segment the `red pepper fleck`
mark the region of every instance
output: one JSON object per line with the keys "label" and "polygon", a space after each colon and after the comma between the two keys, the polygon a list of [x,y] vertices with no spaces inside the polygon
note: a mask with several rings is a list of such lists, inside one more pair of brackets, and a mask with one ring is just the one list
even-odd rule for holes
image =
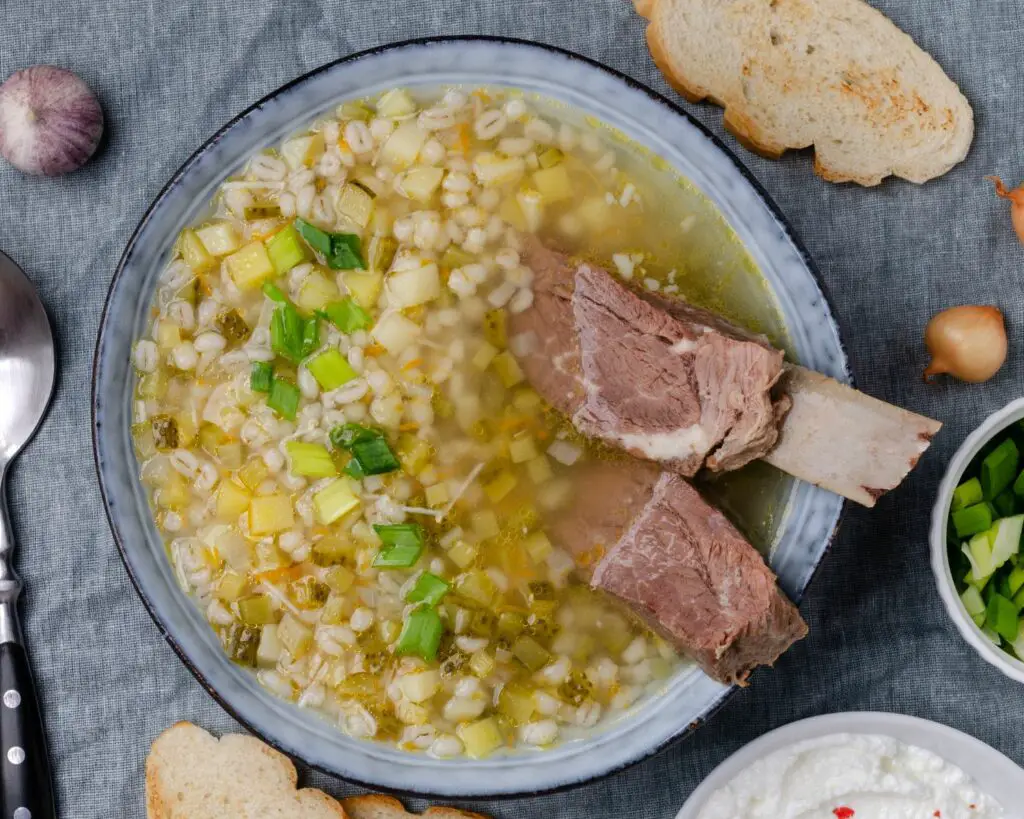
{"label": "red pepper fleck", "polygon": [[855,811],[848,807],[842,806],[833,810],[833,814],[839,819],[852,819],[855,815]]}
{"label": "red pepper fleck", "polygon": [[936,810],[933,815],[936,819],[941,819],[942,814],[940,810]]}

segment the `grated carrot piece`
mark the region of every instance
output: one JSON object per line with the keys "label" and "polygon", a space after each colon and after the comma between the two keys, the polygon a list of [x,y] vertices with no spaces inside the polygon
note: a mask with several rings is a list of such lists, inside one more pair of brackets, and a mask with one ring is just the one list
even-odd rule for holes
{"label": "grated carrot piece", "polygon": [[257,583],[266,582],[274,583],[280,580],[297,579],[302,575],[302,569],[298,566],[292,566],[288,567],[281,567],[254,574],[253,578]]}
{"label": "grated carrot piece", "polygon": [[458,149],[460,152],[465,154],[469,152],[471,146],[469,125],[466,123],[461,123],[458,127]]}
{"label": "grated carrot piece", "polygon": [[402,432],[415,431],[419,429],[419,424],[411,422],[407,422],[399,425],[398,429]]}
{"label": "grated carrot piece", "polygon": [[402,370],[405,371],[413,369],[423,364],[423,360],[420,356],[412,359],[401,367]]}
{"label": "grated carrot piece", "polygon": [[385,353],[386,351],[384,347],[378,344],[371,344],[364,348],[364,355],[376,357]]}

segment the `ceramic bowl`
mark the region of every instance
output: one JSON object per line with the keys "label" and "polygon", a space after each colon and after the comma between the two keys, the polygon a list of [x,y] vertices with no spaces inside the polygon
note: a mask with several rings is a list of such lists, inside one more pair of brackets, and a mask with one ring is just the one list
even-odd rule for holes
{"label": "ceramic bowl", "polygon": [[947,541],[948,516],[953,493],[970,463],[990,440],[1011,424],[1024,419],[1024,397],[1010,403],[990,416],[971,433],[954,455],[940,484],[932,515],[930,534],[931,561],[939,592],[947,611],[963,637],[983,659],[998,669],[1005,675],[1019,682],[1024,682],[1024,663],[1012,657],[992,643],[970,617],[960,599],[949,564]]}
{"label": "ceramic bowl", "polygon": [[[574,785],[634,763],[687,733],[721,704],[729,689],[692,670],[680,671],[661,692],[600,732],[549,750],[478,761],[442,761],[351,738],[316,715],[273,697],[248,673],[229,662],[197,607],[178,588],[140,484],[129,432],[133,375],[129,362],[133,340],[143,332],[159,271],[166,265],[176,234],[200,214],[218,185],[250,156],[347,98],[359,98],[397,86],[506,85],[566,103],[609,124],[645,150],[664,159],[715,203],[760,268],[785,320],[793,354],[800,363],[847,382],[851,381],[839,332],[808,257],[772,203],[738,162],[714,137],[672,103],[626,77],[576,55],[549,47],[503,39],[456,38],[413,41],[352,55],[295,80],[248,109],[213,136],[172,178],[143,218],[124,253],[111,286],[96,350],[93,400],[95,457],[110,523],[129,574],[159,627],[197,678],[236,718],[280,749],[317,768],[355,781],[389,789],[459,797],[535,793]],[[840,498],[806,484],[793,484],[772,562],[788,595],[798,601],[831,542],[843,505]]]}
{"label": "ceramic bowl", "polygon": [[678,814],[676,819],[696,819],[710,797],[756,761],[776,751],[796,743],[838,734],[881,735],[930,751],[959,767],[972,778],[982,791],[995,799],[1008,811],[1016,811],[1024,784],[1024,771],[1001,753],[971,736],[935,722],[896,714],[869,712],[849,712],[811,718],[788,725],[767,734],[744,747],[714,770],[693,793]]}

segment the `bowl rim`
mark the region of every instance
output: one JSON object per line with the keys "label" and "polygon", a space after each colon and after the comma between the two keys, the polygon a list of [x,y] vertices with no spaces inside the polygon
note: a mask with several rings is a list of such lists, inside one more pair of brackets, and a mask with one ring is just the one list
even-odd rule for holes
{"label": "bowl rim", "polygon": [[[998,799],[1006,810],[1015,804],[1006,797],[1019,792],[1024,785],[1024,770],[1003,753],[973,736],[941,723],[913,716],[889,712],[867,711],[851,711],[816,716],[795,721],[756,738],[727,757],[705,777],[684,803],[675,819],[696,819],[710,796],[755,762],[776,751],[797,743],[838,734],[887,736],[931,752],[964,770],[986,794]],[[934,741],[933,746],[922,742],[921,737]]]}
{"label": "bowl rim", "polygon": [[962,636],[985,661],[1013,680],[1024,683],[1024,664],[992,644],[967,613],[960,599],[949,564],[946,540],[949,510],[953,493],[966,469],[982,448],[1009,425],[1024,418],[1024,398],[1017,398],[988,416],[965,440],[953,455],[940,484],[932,511],[929,536],[932,568],[939,594],[948,613]]}
{"label": "bowl rim", "polygon": [[[772,197],[734,152],[718,136],[676,102],[638,80],[599,61],[560,46],[516,37],[467,34],[417,37],[388,42],[323,63],[272,90],[228,120],[207,139],[175,171],[153,199],[130,236],[115,269],[102,310],[93,359],[90,409],[93,457],[105,514],[120,557],[134,588],[161,635],[197,681],[230,716],[249,732],[288,757],[295,756],[312,770],[364,787],[417,797],[428,796],[471,801],[493,798],[516,799],[564,792],[614,775],[657,755],[692,735],[698,728],[715,716],[738,690],[738,686],[727,687],[701,717],[680,727],[674,734],[630,759],[560,784],[532,790],[482,790],[463,795],[441,790],[416,790],[364,780],[306,760],[298,750],[286,748],[247,719],[208,680],[164,624],[155,604],[146,593],[128,558],[126,543],[112,514],[111,498],[101,468],[98,409],[101,401],[97,388],[100,354],[107,337],[112,298],[139,236],[163,201],[195,164],[240,122],[286,92],[342,65],[376,55],[418,46],[473,43],[515,47],[550,52],[606,74],[641,93],[697,130],[737,171],[767,209],[804,266],[818,292],[833,328],[846,384],[857,387],[843,330],[828,287],[811,255]],[[800,592],[790,597],[799,606],[835,544],[836,537],[849,508],[849,500],[843,499],[822,551]]]}

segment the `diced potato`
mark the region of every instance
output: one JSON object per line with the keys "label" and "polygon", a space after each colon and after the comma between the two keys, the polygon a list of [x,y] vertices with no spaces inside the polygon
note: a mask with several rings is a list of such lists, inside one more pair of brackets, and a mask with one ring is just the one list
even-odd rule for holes
{"label": "diced potato", "polygon": [[313,502],[318,521],[324,525],[329,525],[360,505],[359,499],[354,493],[345,478],[338,478],[314,495]]}
{"label": "diced potato", "polygon": [[197,236],[205,248],[212,256],[219,257],[226,256],[236,251],[241,245],[240,237],[234,227],[229,222],[217,222],[201,228],[196,231]]}
{"label": "diced potato", "polygon": [[484,319],[483,330],[486,341],[500,350],[505,349],[508,345],[507,320],[507,312],[503,309],[497,309],[486,312]]}
{"label": "diced potato", "polygon": [[344,283],[349,293],[357,304],[367,310],[374,308],[380,295],[383,283],[383,276],[381,272],[373,271],[349,271],[344,274]]}
{"label": "diced potato", "polygon": [[499,349],[484,340],[480,345],[472,360],[473,366],[482,371],[487,369],[495,358],[499,353]]}
{"label": "diced potato", "polygon": [[322,132],[310,135],[291,139],[285,142],[281,149],[282,157],[292,171],[311,166],[323,155],[325,148],[325,142]]}
{"label": "diced potato", "polygon": [[584,200],[576,211],[577,215],[590,232],[600,232],[607,229],[611,221],[611,209],[603,197],[591,197]]}
{"label": "diced potato", "polygon": [[234,283],[242,290],[253,289],[260,286],[267,279],[274,275],[275,271],[264,244],[258,240],[250,243],[226,258],[226,265]]}
{"label": "diced potato", "polygon": [[340,291],[334,280],[328,278],[321,273],[314,271],[307,276],[301,286],[295,300],[295,305],[308,312],[324,309],[329,302],[337,301],[340,297]]}
{"label": "diced potato", "polygon": [[492,480],[483,487],[485,493],[493,504],[497,504],[507,496],[516,486],[517,480],[513,473],[507,470],[500,473]]}
{"label": "diced potato", "polygon": [[536,171],[533,175],[533,182],[543,199],[545,203],[549,204],[572,198],[573,193],[570,178],[565,166],[560,164],[549,168]]}
{"label": "diced potato", "polygon": [[516,198],[506,196],[499,209],[499,216],[516,230],[520,232],[525,232],[527,228],[526,218],[522,208]]}
{"label": "diced potato", "polygon": [[182,232],[179,241],[179,246],[183,259],[196,275],[208,272],[216,267],[217,261],[206,249],[194,230],[187,229]]}
{"label": "diced potato", "polygon": [[525,377],[523,372],[513,355],[506,350],[494,357],[493,364],[493,368],[506,388],[510,388],[522,382]]}
{"label": "diced potato", "polygon": [[509,455],[513,463],[524,463],[537,457],[537,450],[532,436],[526,435],[514,438],[509,445]]}
{"label": "diced potato", "polygon": [[489,717],[470,723],[463,724],[458,727],[457,732],[463,743],[468,756],[475,759],[485,758],[505,743],[497,722]]}
{"label": "diced potato", "polygon": [[214,544],[217,551],[231,569],[243,576],[252,568],[254,555],[251,543],[235,529],[227,527],[224,531],[216,537]]}
{"label": "diced potato", "polygon": [[409,346],[416,341],[420,333],[419,325],[399,313],[392,313],[388,315],[373,328],[372,333],[374,339],[393,355],[398,355]]}
{"label": "diced potato", "polygon": [[444,174],[444,168],[426,166],[417,166],[407,171],[401,178],[399,184],[400,192],[408,198],[420,203],[426,203],[430,201],[441,184]]}
{"label": "diced potato", "polygon": [[405,89],[391,89],[384,93],[377,102],[376,107],[377,114],[383,118],[397,118],[406,116],[416,111],[416,103]]}
{"label": "diced potato", "polygon": [[402,309],[426,303],[437,298],[442,292],[440,276],[437,265],[430,263],[420,267],[394,272],[389,275],[386,282],[390,304]]}
{"label": "diced potato", "polygon": [[255,535],[262,535],[273,534],[290,528],[294,523],[294,509],[291,499],[286,495],[278,494],[255,497],[251,500],[249,511],[249,528],[251,533]]}
{"label": "diced potato", "polygon": [[374,196],[362,185],[350,181],[341,190],[338,196],[336,210],[360,228],[365,228],[369,222],[374,208]]}
{"label": "diced potato", "polygon": [[441,507],[447,503],[449,499],[449,494],[445,483],[438,483],[425,488],[425,499],[428,507],[435,508]]}
{"label": "diced potato", "polygon": [[429,135],[419,127],[415,120],[405,122],[398,126],[381,149],[378,158],[378,162],[402,167],[406,167],[414,163],[421,148]]}
{"label": "diced potato", "polygon": [[324,576],[324,582],[335,592],[339,594],[343,594],[349,590],[353,584],[355,579],[355,574],[349,569],[342,565],[335,565],[328,569]]}
{"label": "diced potato", "polygon": [[283,649],[283,645],[278,637],[278,625],[269,623],[262,628],[259,646],[257,653],[257,667],[263,669],[275,669]]}
{"label": "diced potato", "polygon": [[513,644],[511,650],[514,656],[531,671],[538,671],[548,663],[551,657],[550,653],[531,637],[527,636],[520,636]]}
{"label": "diced potato", "polygon": [[281,644],[294,659],[300,659],[307,654],[312,645],[312,629],[290,613],[284,615],[277,627],[277,637]]}
{"label": "diced potato", "polygon": [[157,491],[156,498],[158,505],[164,509],[173,510],[181,509],[187,505],[191,498],[190,486],[183,477],[174,471]]}
{"label": "diced potato", "polygon": [[217,584],[215,591],[215,596],[222,601],[229,603],[238,600],[242,595],[246,588],[246,580],[244,576],[233,571],[227,571],[221,577]]}
{"label": "diced potato", "polygon": [[246,488],[230,480],[225,480],[220,483],[217,492],[217,500],[216,513],[218,519],[228,522],[234,522],[244,513],[248,511],[251,499],[251,494]]}
{"label": "diced potato", "polygon": [[552,551],[553,547],[549,539],[545,533],[541,531],[530,533],[523,541],[523,545],[533,561],[538,564],[544,561]]}
{"label": "diced potato", "polygon": [[498,698],[498,711],[517,724],[524,724],[530,721],[535,708],[532,688],[523,685],[514,683],[504,685]]}
{"label": "diced potato", "polygon": [[553,477],[553,472],[548,458],[544,455],[540,455],[527,463],[527,472],[532,481],[537,484],[543,483],[549,480]]}
{"label": "diced potato", "polygon": [[460,569],[464,570],[470,567],[476,562],[479,552],[478,547],[472,544],[463,541],[459,541],[447,552],[448,556]]}
{"label": "diced potato", "polygon": [[500,532],[500,527],[496,515],[491,510],[484,510],[473,514],[471,520],[474,533],[481,539],[485,539],[496,537]]}
{"label": "diced potato", "polygon": [[441,680],[439,672],[434,669],[420,672],[408,674],[399,679],[400,688],[407,699],[414,703],[421,703],[433,697],[440,688]]}
{"label": "diced potato", "polygon": [[473,166],[474,174],[481,185],[485,187],[495,187],[516,182],[522,177],[525,171],[525,162],[522,157],[503,157],[490,153],[482,153],[475,160]]}
{"label": "diced potato", "polygon": [[263,459],[259,457],[253,457],[238,471],[238,477],[245,487],[253,491],[259,486],[268,475],[269,471]]}

